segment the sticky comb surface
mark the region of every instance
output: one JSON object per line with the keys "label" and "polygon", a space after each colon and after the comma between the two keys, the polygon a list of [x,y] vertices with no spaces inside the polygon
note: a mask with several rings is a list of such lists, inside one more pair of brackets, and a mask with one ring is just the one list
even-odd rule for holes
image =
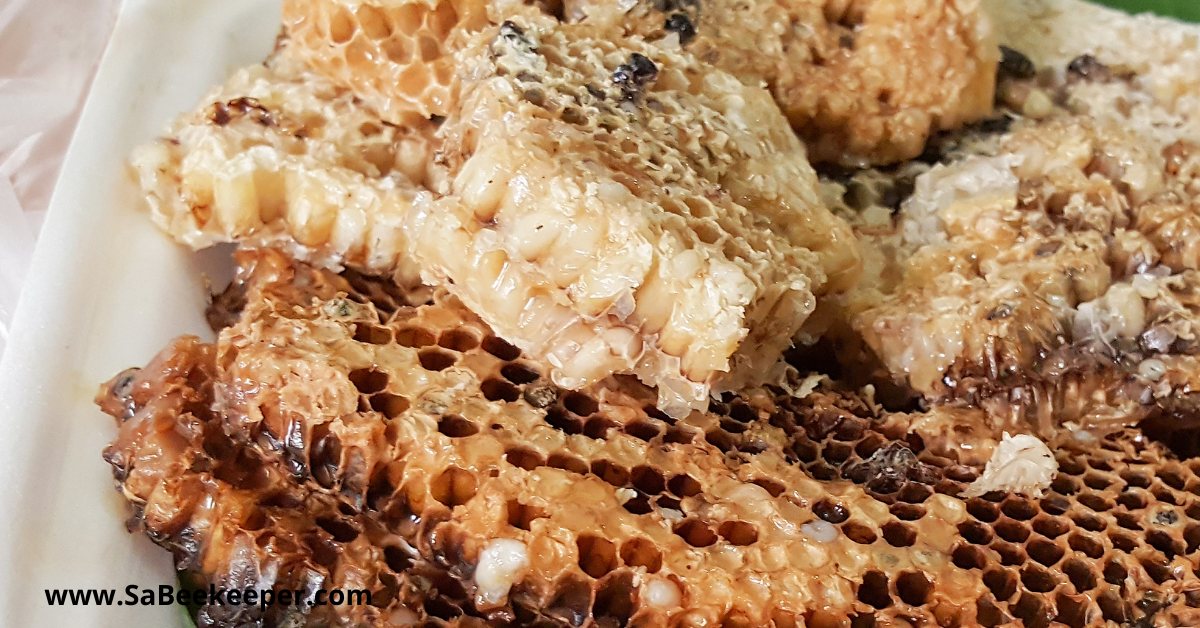
{"label": "sticky comb surface", "polygon": [[[612,380],[586,391],[564,392],[451,298],[396,308],[380,295],[395,292],[357,276],[369,296],[343,278],[292,262],[278,253],[242,251],[238,283],[247,303],[214,348],[183,338],[142,371],[121,374],[102,390],[97,402],[120,423],[120,435],[106,454],[122,491],[135,507],[132,523],[175,552],[178,564],[212,582],[255,581],[249,565],[279,565],[280,582],[351,585],[372,589],[372,607],[329,607],[328,615],[291,616],[287,625],[372,621],[380,625],[702,626],[842,627],[869,625],[1026,626],[1193,625],[1199,618],[1200,505],[1195,464],[1183,464],[1136,432],[1056,442],[1060,475],[1041,500],[997,493],[963,499],[980,466],[944,435],[970,417],[959,414],[888,415],[867,398],[822,382],[801,398],[762,388],[715,401],[709,409],[675,421],[655,409],[650,391],[630,380]],[[200,618],[210,626],[220,609],[204,608]],[[974,443],[986,450],[989,435],[977,432]],[[284,625],[282,618],[266,616],[263,625]]]}
{"label": "sticky comb surface", "polygon": [[711,386],[732,388],[759,382],[813,309],[816,296],[847,288],[858,274],[859,259],[847,226],[821,206],[805,151],[766,92],[682,54],[631,42],[615,43],[590,37],[590,30],[542,16],[513,21],[483,30],[463,59],[474,78],[463,84],[462,108],[446,119],[439,130],[450,194],[416,206],[407,236],[429,283],[444,284],[501,335],[553,368],[553,380],[567,388],[580,388],[613,373],[633,373],[659,389],[662,409],[676,417],[703,405]]}

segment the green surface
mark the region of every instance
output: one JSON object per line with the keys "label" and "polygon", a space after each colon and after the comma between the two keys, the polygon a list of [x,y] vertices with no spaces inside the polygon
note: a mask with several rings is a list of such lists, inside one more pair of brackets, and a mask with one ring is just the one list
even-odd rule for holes
{"label": "green surface", "polygon": [[1100,0],[1100,3],[1134,13],[1152,11],[1162,15],[1171,16],[1186,20],[1200,22],[1200,0]]}

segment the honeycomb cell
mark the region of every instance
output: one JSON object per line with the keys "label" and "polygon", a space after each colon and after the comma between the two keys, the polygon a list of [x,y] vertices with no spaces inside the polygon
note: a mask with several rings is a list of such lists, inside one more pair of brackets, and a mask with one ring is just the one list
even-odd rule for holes
{"label": "honeycomb cell", "polygon": [[985,523],[991,523],[997,521],[1000,515],[1000,509],[996,506],[981,498],[970,498],[966,503],[967,512],[973,517],[978,520]]}
{"label": "honeycomb cell", "polygon": [[354,329],[354,339],[359,342],[377,345],[386,345],[391,343],[393,339],[391,328],[377,326],[372,324],[355,324]]}
{"label": "honeycomb cell", "polygon": [[563,409],[558,407],[549,407],[544,417],[545,422],[555,428],[567,434],[574,435],[582,434],[584,425],[583,420],[571,415]]}
{"label": "honeycomb cell", "polygon": [[1097,577],[1091,565],[1084,561],[1076,559],[1067,560],[1063,565],[1063,570],[1074,587],[1077,593],[1084,593],[1092,590],[1097,587],[1098,582]]}
{"label": "honeycomb cell", "polygon": [[1103,543],[1093,536],[1082,532],[1073,532],[1068,537],[1068,546],[1073,550],[1082,553],[1092,559],[1099,559],[1103,557],[1105,552]]}
{"label": "honeycomb cell", "polygon": [[390,545],[384,548],[385,561],[388,567],[393,571],[397,573],[406,573],[414,564],[412,555],[401,547]]}
{"label": "honeycomb cell", "polygon": [[371,396],[369,404],[372,409],[382,414],[389,419],[394,419],[408,410],[411,404],[407,398],[402,396],[388,393],[378,393]]}
{"label": "honeycomb cell", "polygon": [[983,581],[992,594],[997,600],[1004,601],[1008,600],[1016,594],[1018,585],[1018,581],[1016,575],[1009,570],[997,568],[990,568],[983,573]]}
{"label": "honeycomb cell", "polygon": [[1027,544],[1026,549],[1030,558],[1039,563],[1048,567],[1053,567],[1065,555],[1065,550],[1057,544],[1046,539],[1039,538],[1035,538]]}
{"label": "honeycomb cell", "polygon": [[1180,505],[1181,499],[1174,492],[1162,487],[1155,487],[1151,492],[1153,499],[1163,504]]}
{"label": "honeycomb cell", "polygon": [[1051,489],[1062,494],[1051,494],[1044,497],[1040,504],[1042,511],[1050,515],[1056,516],[1065,514],[1070,507],[1071,501],[1065,497],[1069,493],[1062,493],[1053,488]]}
{"label": "honeycomb cell", "polygon": [[730,407],[728,415],[731,419],[744,424],[750,423],[759,419],[758,413],[742,400],[738,398]]}
{"label": "honeycomb cell", "polygon": [[1027,592],[1022,594],[1015,604],[1009,606],[1013,616],[1022,619],[1026,628],[1048,628],[1053,618],[1053,613],[1045,600],[1044,596],[1037,595]]}
{"label": "honeycomb cell", "polygon": [[574,456],[556,452],[551,454],[547,460],[547,465],[551,467],[568,471],[580,475],[588,473],[589,468],[586,462]]}
{"label": "honeycomb cell", "polygon": [[[713,429],[705,433],[704,437],[706,442],[724,453],[730,453],[736,449],[735,442],[732,436],[726,431],[717,429]],[[832,479],[831,474],[835,474],[830,467],[822,465],[822,471],[813,472],[814,476],[820,479],[819,475],[824,475],[826,479]]]}
{"label": "honeycomb cell", "polygon": [[987,545],[991,543],[994,537],[991,527],[977,521],[966,521],[958,525],[959,534],[968,542],[977,545]]}
{"label": "honeycomb cell", "polygon": [[[582,625],[591,612],[594,593],[594,584],[582,576],[571,574],[557,582],[552,599],[546,606],[546,615],[574,626]],[[536,617],[535,613],[530,613],[531,617]]]}
{"label": "honeycomb cell", "polygon": [[1161,585],[1173,580],[1178,579],[1174,571],[1166,560],[1155,557],[1141,558],[1139,562],[1145,571],[1155,583]]}
{"label": "honeycomb cell", "polygon": [[457,357],[452,353],[443,350],[426,348],[419,351],[418,356],[419,362],[422,368],[431,371],[442,371],[451,367],[457,362]]}
{"label": "honeycomb cell", "polygon": [[633,487],[648,495],[657,495],[663,493],[666,489],[666,480],[661,471],[649,466],[637,466],[632,469],[630,473],[630,477]]}
{"label": "honeycomb cell", "polygon": [[634,595],[633,575],[627,571],[620,571],[611,574],[602,581],[596,591],[593,614],[598,624],[622,626],[627,625],[628,621],[634,610]]}
{"label": "honeycomb cell", "polygon": [[[1128,534],[1114,531],[1109,533],[1109,538],[1114,548],[1125,553],[1133,553],[1140,545],[1136,539]],[[1095,558],[1099,558],[1099,556],[1092,556]]]}
{"label": "honeycomb cell", "polygon": [[[1156,475],[1163,483],[1171,488],[1182,492],[1187,484],[1186,475],[1182,470],[1174,468],[1165,468],[1157,470]],[[1148,486],[1141,486],[1145,488]]]}
{"label": "honeycomb cell", "polygon": [[1107,476],[1094,473],[1087,473],[1083,479],[1083,483],[1090,488],[1098,491],[1102,491],[1113,485],[1113,481]]}
{"label": "honeycomb cell", "polygon": [[636,420],[631,422],[623,427],[624,432],[641,440],[648,442],[662,434],[662,430],[658,425],[647,420]]}
{"label": "honeycomb cell", "polygon": [[897,594],[903,602],[912,606],[923,606],[929,602],[934,588],[933,584],[925,574],[920,572],[904,572],[897,577],[896,586]]}
{"label": "honeycomb cell", "polygon": [[439,336],[437,344],[446,349],[457,352],[467,352],[479,346],[480,341],[476,332],[463,328],[458,328],[445,331]]}
{"label": "honeycomb cell", "polygon": [[858,588],[857,597],[860,601],[877,609],[886,609],[894,603],[889,590],[889,581],[887,576],[881,571],[872,570],[865,573],[862,581]]}
{"label": "honeycomb cell", "polygon": [[[826,522],[833,524],[839,524],[844,522],[850,517],[850,512],[842,503],[828,499],[824,499],[813,505],[813,513]],[[782,487],[780,487],[779,493],[773,493],[773,497],[782,492]]]}
{"label": "honeycomb cell", "polygon": [[518,387],[507,381],[502,379],[493,378],[484,381],[479,387],[485,399],[492,401],[515,402],[522,398],[522,392]]}
{"label": "honeycomb cell", "polygon": [[540,409],[549,407],[557,401],[559,392],[556,387],[549,385],[537,385],[535,386],[527,386],[522,393],[522,398],[532,407]]}
{"label": "honeycomb cell", "polygon": [[1060,592],[1055,597],[1055,604],[1057,612],[1055,621],[1064,624],[1070,628],[1084,628],[1087,624],[1088,618],[1089,600],[1085,597],[1076,595],[1074,596]]}
{"label": "honeycomb cell", "polygon": [[513,447],[506,450],[505,455],[506,461],[510,464],[528,471],[532,471],[545,464],[545,460],[541,454],[529,448],[521,447]]}
{"label": "honeycomb cell", "polygon": [[1051,539],[1056,539],[1069,531],[1070,527],[1068,522],[1061,518],[1057,517],[1043,516],[1037,518],[1032,522],[1033,530],[1045,537]]}
{"label": "honeycomb cell", "polygon": [[1128,469],[1120,471],[1119,476],[1125,484],[1125,488],[1136,488],[1149,489],[1151,485],[1151,477],[1147,475]]}
{"label": "honeycomb cell", "polygon": [[1084,529],[1095,532],[1099,532],[1105,530],[1108,525],[1107,521],[1095,515],[1086,512],[1073,514],[1071,518],[1075,524]]}
{"label": "honeycomb cell", "polygon": [[667,431],[663,440],[664,443],[685,445],[692,444],[695,440],[697,432],[686,428],[671,426]]}
{"label": "honeycomb cell", "polygon": [[628,567],[644,567],[647,573],[657,573],[662,565],[662,559],[661,552],[653,542],[644,538],[636,537],[625,541],[621,546],[620,553],[621,561]]}
{"label": "honeycomb cell", "polygon": [[853,455],[853,450],[851,446],[843,443],[834,442],[826,445],[823,451],[824,459],[828,462],[834,464],[840,464],[845,462]]}
{"label": "honeycomb cell", "polygon": [[1053,481],[1051,485],[1051,489],[1060,495],[1067,496],[1075,495],[1081,488],[1079,482],[1074,478],[1064,475],[1059,475]]}
{"label": "honeycomb cell", "polygon": [[593,535],[585,534],[579,536],[576,542],[578,551],[580,568],[590,576],[597,579],[601,578],[617,567],[617,551],[615,545],[607,539]]}
{"label": "honeycomb cell", "polygon": [[892,521],[885,524],[882,528],[882,533],[886,542],[894,547],[908,547],[916,543],[917,535],[916,529],[912,525],[898,521]]}
{"label": "honeycomb cell", "polygon": [[544,509],[528,504],[523,503],[518,500],[514,499],[508,501],[506,505],[506,516],[508,524],[516,528],[528,531],[533,521],[536,519],[546,518],[548,516]]}
{"label": "honeycomb cell", "polygon": [[1117,512],[1112,514],[1119,526],[1127,530],[1136,531],[1141,531],[1144,529],[1141,523],[1141,518],[1131,513],[1125,512]]}
{"label": "honeycomb cell", "polygon": [[693,519],[687,519],[673,526],[674,533],[684,539],[685,542],[694,547],[707,547],[713,545],[717,540],[717,535],[712,531],[710,527],[701,521]]}
{"label": "honeycomb cell", "polygon": [[1097,513],[1102,513],[1112,509],[1114,504],[1107,499],[1099,495],[1089,493],[1080,495],[1076,498],[1078,502]]}
{"label": "honeycomb cell", "polygon": [[563,402],[564,407],[569,411],[578,416],[585,417],[589,416],[595,413],[599,410],[599,403],[591,397],[585,394],[577,392],[570,392],[564,397]]}
{"label": "honeycomb cell", "polygon": [[718,534],[732,545],[741,546],[746,546],[751,545],[757,541],[758,537],[758,532],[752,524],[740,521],[727,521],[718,526]]}
{"label": "honeycomb cell", "polygon": [[925,502],[929,497],[933,495],[934,490],[927,485],[910,482],[900,489],[897,495],[897,499],[902,502],[906,502],[910,504],[920,504]]}
{"label": "honeycomb cell", "polygon": [[853,521],[847,521],[841,528],[844,534],[849,538],[856,543],[864,545],[869,545],[875,542],[878,537],[874,530],[864,524]]}
{"label": "honeycomb cell", "polygon": [[1001,509],[1004,514],[1015,520],[1022,521],[1026,521],[1031,519],[1038,514],[1038,508],[1032,501],[1019,498],[1009,498],[1002,503]]}
{"label": "honeycomb cell", "polygon": [[999,537],[1007,541],[1014,543],[1024,543],[1030,537],[1030,530],[1028,526],[1021,522],[1005,519],[994,524],[993,527]]}
{"label": "honeycomb cell", "polygon": [[1057,460],[1059,467],[1059,473],[1078,476],[1082,475],[1087,471],[1087,467],[1084,461],[1068,456],[1058,456]]}
{"label": "honeycomb cell", "polygon": [[328,532],[333,539],[339,543],[349,543],[358,537],[360,532],[354,524],[344,519],[333,517],[319,517],[314,520],[317,526]]}
{"label": "honeycomb cell", "polygon": [[395,336],[395,341],[402,346],[413,348],[418,348],[430,346],[436,343],[437,336],[430,330],[420,327],[404,327],[396,331]]}
{"label": "honeycomb cell", "polygon": [[439,419],[438,428],[439,432],[451,438],[460,438],[474,435],[479,432],[479,428],[474,422],[470,421],[459,415],[452,414],[443,416]]}
{"label": "honeycomb cell", "polygon": [[606,439],[610,430],[617,428],[619,423],[611,419],[601,416],[593,416],[584,422],[583,433],[587,437],[595,439]]}
{"label": "honeycomb cell", "polygon": [[1025,588],[1029,591],[1037,593],[1047,593],[1052,591],[1057,587],[1057,582],[1054,576],[1046,570],[1036,565],[1028,565],[1021,570],[1021,581]]}
{"label": "honeycomb cell", "polygon": [[369,395],[383,391],[388,385],[389,378],[386,373],[372,369],[357,369],[349,373],[349,378],[359,392],[365,395]]}
{"label": "honeycomb cell", "polygon": [[1098,597],[1097,603],[1102,615],[1105,620],[1115,622],[1119,624],[1126,624],[1131,618],[1131,613],[1127,604],[1114,592],[1110,590],[1105,592]]}
{"label": "honeycomb cell", "polygon": [[464,469],[457,467],[449,467],[436,476],[430,483],[430,494],[433,498],[447,507],[452,508],[464,504],[476,494],[477,484],[474,474]]}
{"label": "honeycomb cell", "polygon": [[988,563],[988,559],[986,553],[978,547],[966,544],[961,544],[954,549],[951,555],[953,564],[962,569],[978,569],[982,570]]}
{"label": "honeycomb cell", "polygon": [[513,362],[505,365],[501,368],[501,375],[508,381],[516,385],[521,385],[533,383],[539,379],[542,375],[534,368],[525,364]]}
{"label": "honeycomb cell", "polygon": [[521,356],[521,351],[516,347],[510,343],[496,336],[486,336],[481,342],[481,347],[488,353],[503,361],[510,362],[517,359]]}
{"label": "honeycomb cell", "polygon": [[1008,566],[1019,566],[1025,563],[1027,559],[1027,555],[1021,545],[997,540],[992,543],[990,547],[999,555],[1001,565]]}
{"label": "honeycomb cell", "polygon": [[696,479],[686,474],[680,474],[672,477],[668,482],[667,486],[671,493],[679,497],[691,497],[701,493],[702,487]]}
{"label": "honeycomb cell", "polygon": [[625,468],[608,460],[596,460],[591,465],[591,472],[602,480],[615,487],[624,487],[630,480],[630,472]]}
{"label": "honeycomb cell", "polygon": [[1182,538],[1185,544],[1184,549],[1185,554],[1190,555],[1196,552],[1200,547],[1200,524],[1194,523],[1190,523],[1185,527]]}

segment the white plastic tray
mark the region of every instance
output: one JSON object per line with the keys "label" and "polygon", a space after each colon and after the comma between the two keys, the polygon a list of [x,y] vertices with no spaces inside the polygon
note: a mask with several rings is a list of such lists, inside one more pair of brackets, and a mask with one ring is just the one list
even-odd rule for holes
{"label": "white plastic tray", "polygon": [[128,535],[123,524],[127,514],[100,453],[116,432],[112,421],[91,403],[99,384],[126,367],[144,364],[173,337],[186,332],[209,336],[203,317],[204,300],[201,273],[219,274],[227,262],[222,254],[190,255],[158,233],[141,210],[124,162],[134,146],[157,135],[175,114],[193,108],[207,89],[223,80],[233,68],[262,60],[271,49],[279,27],[279,0],[125,0],[59,179],[13,324],[10,344],[0,364],[0,625],[18,627],[176,626],[184,622],[179,607],[48,606],[44,588],[93,588],[156,587],[174,582],[170,556],[140,536]]}

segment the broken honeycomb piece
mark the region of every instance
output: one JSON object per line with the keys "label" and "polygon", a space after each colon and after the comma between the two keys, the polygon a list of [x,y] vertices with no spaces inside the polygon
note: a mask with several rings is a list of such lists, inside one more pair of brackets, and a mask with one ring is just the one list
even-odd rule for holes
{"label": "broken honeycomb piece", "polygon": [[[276,558],[258,547],[289,547],[287,556],[311,557],[278,572],[283,579],[359,578],[378,595],[374,609],[341,609],[407,625],[639,625],[845,626],[910,622],[957,626],[1052,625],[1090,628],[1122,623],[1185,626],[1200,620],[1200,582],[1193,565],[1200,558],[1199,465],[1181,462],[1133,430],[1098,438],[1081,432],[1051,443],[1060,471],[1041,500],[995,492],[967,499],[963,492],[979,475],[980,463],[959,459],[965,450],[938,437],[940,426],[961,425],[962,414],[888,414],[862,395],[822,382],[801,398],[762,388],[714,400],[709,409],[675,421],[654,408],[652,391],[625,377],[585,391],[563,391],[450,297],[381,315],[348,281],[268,251],[239,253],[246,303],[236,324],[222,331],[217,349],[180,340],[134,377],[122,373],[100,393],[99,403],[122,427],[109,459],[123,491],[156,541],[189,557],[200,547],[213,548],[200,569],[208,579],[229,571],[220,545],[192,543],[212,509],[171,509],[195,485],[213,509],[231,509],[258,493],[263,514],[221,519],[230,537],[256,540],[241,556]],[[326,618],[335,625],[352,625],[361,614]],[[161,511],[189,513],[162,527]]]}
{"label": "broken honeycomb piece", "polygon": [[998,54],[988,17],[979,5],[945,0],[738,0],[609,2],[602,0],[565,0],[564,16],[612,36],[635,36],[680,45],[700,59],[747,81],[764,80],[798,133],[805,139],[813,160],[854,166],[902,161],[920,155],[931,132],[955,128],[991,114]]}
{"label": "broken honeycomb piece", "polygon": [[[535,14],[528,35],[512,21],[479,35],[457,62],[472,69],[461,104],[432,137],[433,122],[398,128],[375,117],[349,93],[301,68],[288,41],[266,67],[245,69],[200,109],[180,120],[167,138],[140,150],[134,160],[158,223],[193,248],[228,240],[280,246],[322,265],[395,273],[405,284],[442,283],[480,312],[498,332],[550,365],[557,382],[576,389],[616,372],[632,372],[661,389],[664,409],[674,415],[702,405],[713,384],[729,389],[756,382],[775,361],[814,306],[814,297],[850,287],[860,264],[847,226],[821,207],[806,154],[767,94],[681,54],[588,39],[584,30]],[[541,52],[529,47],[540,29],[548,36]]]}
{"label": "broken honeycomb piece", "polygon": [[[201,604],[194,619],[199,628],[239,625],[284,626],[409,626],[426,615],[421,604],[433,606],[444,596],[458,596],[462,589],[444,569],[420,560],[411,546],[380,523],[361,516],[348,516],[335,497],[294,484],[281,467],[267,465],[226,436],[213,397],[214,348],[194,337],[180,337],[143,369],[130,369],[109,382],[96,398],[102,409],[119,419],[119,434],[103,454],[132,509],[127,529],[142,531],[171,552],[188,588],[246,589],[302,592],[293,604]],[[369,591],[369,604],[317,605],[316,591]]]}
{"label": "broken honeycomb piece", "polygon": [[1069,423],[1099,432],[1152,420],[1164,427],[1195,406],[1196,358],[1191,348],[1195,332],[1197,271],[1179,237],[1188,232],[1193,192],[1183,160],[1184,148],[1175,146],[1173,166],[1161,155],[1172,147],[1158,145],[1134,128],[1080,116],[1066,116],[1020,129],[1003,140],[994,156],[969,156],[935,168],[918,178],[913,196],[903,203],[896,228],[903,243],[897,258],[904,277],[891,291],[856,316],[855,325],[888,372],[931,400],[959,402],[988,409],[997,427],[1029,425],[1047,437]]}
{"label": "broken honeycomb piece", "polygon": [[[665,49],[686,48],[698,58],[750,83],[765,81],[792,123],[809,144],[813,159],[848,164],[889,163],[918,156],[931,132],[955,127],[991,113],[998,52],[987,17],[977,6],[939,0],[878,0],[854,2],[787,0],[613,3],[584,0],[563,2],[563,18],[577,23],[597,39],[615,41],[631,37],[653,41]],[[454,64],[473,32],[518,16],[531,17],[540,11],[514,3],[479,0],[290,0],[284,4],[285,28],[296,44],[294,53],[320,72],[352,88],[389,121],[414,109],[426,115],[448,115],[454,111],[464,69]],[[542,10],[555,14],[550,2]]]}
{"label": "broken honeycomb piece", "polygon": [[445,197],[424,197],[415,205],[406,236],[428,283],[446,286],[503,337],[552,367],[552,379],[566,388],[581,388],[614,373],[632,373],[659,389],[661,409],[676,417],[704,404],[711,388],[728,389],[760,383],[814,307],[815,297],[850,287],[858,273],[859,259],[847,226],[822,207],[816,193],[817,180],[800,144],[766,92],[682,54],[631,42],[617,43],[591,38],[587,29],[542,16],[484,29],[462,61],[474,78],[463,83],[462,106],[440,126],[442,164],[450,189]]}
{"label": "broken honeycomb piece", "polygon": [[164,138],[138,148],[130,160],[148,201],[154,223],[180,242],[197,250],[222,241],[285,247],[298,257],[337,268],[346,263],[362,269],[393,272],[416,282],[417,270],[409,265],[400,222],[421,186],[426,185],[426,165],[431,156],[429,122],[418,119],[407,126],[390,125],[354,102],[354,95],[288,60],[284,54],[265,63],[238,70],[225,84],[206,95],[199,107],[174,122]]}
{"label": "broken honeycomb piece", "polygon": [[283,21],[285,32],[293,43],[289,52],[309,67],[343,85],[349,86],[385,119],[402,125],[415,114],[426,117],[450,114],[456,107],[460,70],[453,55],[466,37],[489,24],[488,0],[284,0]]}

